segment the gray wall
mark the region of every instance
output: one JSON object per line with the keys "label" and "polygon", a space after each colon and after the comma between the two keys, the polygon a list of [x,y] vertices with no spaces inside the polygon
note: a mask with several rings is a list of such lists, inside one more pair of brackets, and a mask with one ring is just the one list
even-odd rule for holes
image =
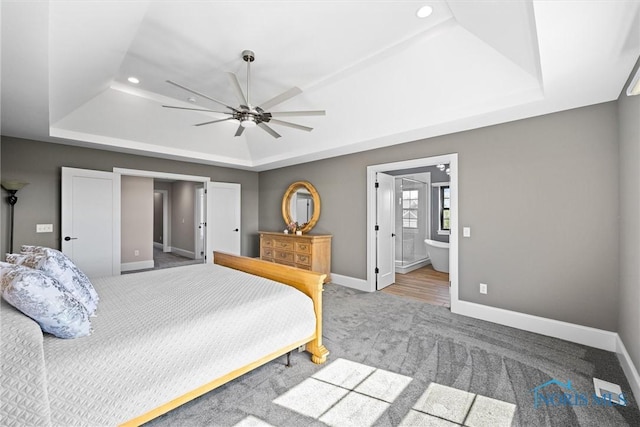
{"label": "gray wall", "polygon": [[[31,244],[44,245],[56,248],[60,248],[60,183],[62,166],[97,170],[110,171],[115,167],[145,170],[210,177],[213,181],[237,183],[242,185],[241,202],[243,207],[242,214],[242,255],[255,256],[259,254],[257,233],[258,227],[258,173],[234,169],[99,150],[1,136],[1,179],[18,179],[31,183],[17,194],[14,246],[18,248],[22,244]],[[4,254],[8,249],[8,229],[6,194],[3,190],[2,195],[2,222],[0,226],[0,253]],[[54,233],[35,233],[36,223],[54,223]]]}
{"label": "gray wall", "polygon": [[[627,97],[625,93],[629,80],[625,86],[618,102],[618,106],[620,137],[620,253],[620,278],[619,333],[636,367],[640,369],[640,190],[640,96]],[[640,67],[640,59],[635,67],[634,72]]]}
{"label": "gray wall", "polygon": [[[294,166],[260,173],[260,230],[282,230],[283,224],[280,213],[281,198],[288,185],[297,180],[308,180],[317,188],[322,202],[321,216],[314,232],[333,233],[332,272],[361,279],[366,279],[366,166],[459,152],[459,225],[472,227],[472,238],[460,238],[459,267],[459,299],[612,331],[618,328],[618,179],[615,166],[619,163],[618,142],[617,103],[612,102],[529,119]],[[488,295],[479,295],[478,288],[480,281],[489,285]]]}
{"label": "gray wall", "polygon": [[[144,177],[123,176],[121,180],[121,260],[122,264],[147,261],[153,261],[153,179]],[[139,255],[134,255],[137,250]]]}
{"label": "gray wall", "polygon": [[185,251],[192,252],[195,259],[195,182],[179,181],[172,184],[172,202],[171,207],[172,211],[171,220],[171,247]]}

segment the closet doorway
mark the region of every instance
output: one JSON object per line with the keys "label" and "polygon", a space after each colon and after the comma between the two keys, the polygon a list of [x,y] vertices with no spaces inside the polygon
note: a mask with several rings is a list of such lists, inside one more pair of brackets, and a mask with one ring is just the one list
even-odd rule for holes
{"label": "closet doorway", "polygon": [[[62,234],[65,238],[62,245],[63,252],[71,257],[77,265],[91,277],[117,275],[126,270],[152,269],[153,227],[149,227],[149,235],[144,247],[125,247],[122,240],[122,177],[136,177],[185,181],[199,183],[208,190],[206,201],[206,223],[214,225],[206,230],[204,257],[200,262],[210,262],[212,251],[222,247],[234,247],[240,255],[240,184],[227,184],[237,191],[237,206],[232,206],[235,216],[232,223],[217,224],[211,220],[216,209],[226,209],[231,206],[220,204],[215,205],[212,195],[210,178],[160,172],[113,168],[113,172],[104,172],[71,168],[62,168]],[[138,212],[149,212],[151,217],[153,209],[153,184],[133,180],[133,188],[137,185],[149,189],[149,203],[137,211],[133,209],[129,212],[133,217]],[[230,235],[234,242],[212,241],[212,229],[216,227],[233,230]],[[91,208],[97,209],[106,215],[86,214]],[[94,231],[98,231],[106,237],[97,243]],[[133,257],[139,257],[128,261],[122,256],[125,252]],[[179,217],[180,223],[187,223],[188,216]],[[141,224],[151,224],[153,219],[143,219]],[[83,197],[83,194],[94,194],[96,197]],[[100,194],[100,203],[92,203]],[[197,232],[192,228],[192,237]],[[101,269],[91,268],[98,265]],[[137,202],[135,195],[131,199]],[[97,247],[105,250],[98,251]]]}

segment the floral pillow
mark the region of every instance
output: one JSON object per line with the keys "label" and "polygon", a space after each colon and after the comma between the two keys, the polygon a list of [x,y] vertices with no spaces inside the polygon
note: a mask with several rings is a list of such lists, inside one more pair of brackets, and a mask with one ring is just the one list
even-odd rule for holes
{"label": "floral pillow", "polygon": [[9,262],[23,265],[41,270],[56,278],[74,297],[84,304],[91,316],[95,313],[99,299],[98,295],[88,277],[65,255],[61,252],[55,249],[45,247],[22,245],[22,254],[7,254],[7,261]]}
{"label": "floral pillow", "polygon": [[3,299],[39,324],[42,330],[61,338],[76,338],[90,335],[91,329],[89,314],[83,305],[76,299],[55,279],[42,271],[0,261],[0,287]]}

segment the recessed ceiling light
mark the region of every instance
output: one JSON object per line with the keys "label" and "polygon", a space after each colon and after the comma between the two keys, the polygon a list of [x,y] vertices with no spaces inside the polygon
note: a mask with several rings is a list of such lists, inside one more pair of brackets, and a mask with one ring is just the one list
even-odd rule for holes
{"label": "recessed ceiling light", "polygon": [[132,76],[127,79],[130,83],[135,84],[139,84],[140,82],[138,78]]}
{"label": "recessed ceiling light", "polygon": [[427,5],[426,5],[417,10],[416,16],[420,18],[425,18],[431,15],[433,11],[433,9],[431,6]]}

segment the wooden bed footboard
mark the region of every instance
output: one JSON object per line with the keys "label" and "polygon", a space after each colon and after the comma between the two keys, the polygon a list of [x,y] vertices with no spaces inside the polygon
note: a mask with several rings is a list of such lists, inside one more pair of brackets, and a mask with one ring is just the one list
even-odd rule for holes
{"label": "wooden bed footboard", "polygon": [[299,269],[258,259],[245,257],[214,251],[212,261],[216,264],[266,278],[292,286],[309,296],[313,301],[316,318],[316,327],[315,338],[306,345],[306,350],[312,355],[311,359],[315,363],[320,364],[325,362],[329,353],[322,343],[322,299],[323,283],[326,275],[319,273]]}

